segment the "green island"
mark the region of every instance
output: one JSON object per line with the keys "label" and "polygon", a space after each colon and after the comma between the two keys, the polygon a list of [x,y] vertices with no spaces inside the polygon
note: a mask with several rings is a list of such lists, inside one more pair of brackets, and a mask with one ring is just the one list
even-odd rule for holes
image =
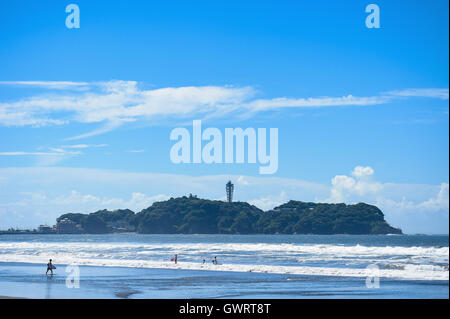
{"label": "green island", "polygon": [[227,202],[203,199],[190,195],[154,203],[149,207],[137,213],[127,209],[110,211],[102,210],[90,214],[70,213],[62,215],[57,219],[57,223],[53,228],[53,233],[77,233],[100,234],[124,232],[135,232],[143,234],[402,234],[402,230],[390,226],[384,219],[384,215],[380,209],[375,206],[363,203],[353,205],[304,202],[292,200],[269,211],[264,211],[245,202]]}

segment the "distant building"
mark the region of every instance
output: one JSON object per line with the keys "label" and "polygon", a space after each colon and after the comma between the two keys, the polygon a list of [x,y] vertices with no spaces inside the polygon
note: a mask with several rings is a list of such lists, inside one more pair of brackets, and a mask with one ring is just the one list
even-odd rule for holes
{"label": "distant building", "polygon": [[226,190],[227,200],[230,204],[233,200],[234,184],[230,183],[232,182],[230,180],[226,185]]}
{"label": "distant building", "polygon": [[56,227],[57,233],[62,234],[74,234],[81,233],[82,231],[81,226],[73,221],[67,218],[64,218],[57,223]]}
{"label": "distant building", "polygon": [[116,221],[111,221],[106,223],[107,228],[111,230],[113,232],[134,232],[136,228],[127,221],[122,220],[118,220]]}
{"label": "distant building", "polygon": [[53,233],[54,231],[55,230],[51,227],[47,225],[40,225],[37,230],[38,230],[39,233]]}

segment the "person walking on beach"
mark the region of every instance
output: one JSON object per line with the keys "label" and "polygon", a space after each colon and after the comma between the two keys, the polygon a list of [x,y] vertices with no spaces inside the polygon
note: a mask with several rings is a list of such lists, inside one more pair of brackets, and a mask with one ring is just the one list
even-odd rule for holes
{"label": "person walking on beach", "polygon": [[47,269],[46,274],[47,276],[49,269],[51,273],[52,276],[53,274],[53,270],[52,259],[50,259],[48,264],[47,265]]}

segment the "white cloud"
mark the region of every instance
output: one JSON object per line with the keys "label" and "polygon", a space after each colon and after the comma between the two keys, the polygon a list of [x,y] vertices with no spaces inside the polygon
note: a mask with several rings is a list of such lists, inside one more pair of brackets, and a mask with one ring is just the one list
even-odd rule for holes
{"label": "white cloud", "polygon": [[428,210],[436,211],[444,209],[448,211],[449,209],[449,184],[447,183],[441,183],[440,189],[438,194],[434,197],[430,199],[419,204],[418,205],[419,208],[429,211]]}
{"label": "white cloud", "polygon": [[36,161],[35,165],[40,166],[48,166],[53,165],[62,161],[68,158],[82,154],[82,152],[78,151],[67,150],[62,148],[49,148],[50,152],[44,152],[40,151],[36,152],[20,151],[0,152],[0,156],[9,156],[7,157],[15,156],[13,157],[22,156],[30,156],[35,157]]}
{"label": "white cloud", "polygon": [[79,152],[67,152],[61,149],[58,149],[52,148],[53,152],[25,152],[21,151],[13,152],[0,152],[0,156],[26,156],[30,155],[37,156],[60,156],[71,155],[75,155],[82,154]]}
{"label": "white cloud", "polygon": [[361,166],[356,166],[353,171],[352,174],[354,176],[358,178],[366,178],[373,175],[374,174],[374,170],[370,167],[369,166],[365,167]]}
{"label": "white cloud", "polygon": [[402,97],[419,97],[436,98],[446,100],[450,99],[449,98],[449,90],[448,88],[444,89],[440,88],[415,88],[415,89],[393,90],[395,91],[386,92],[386,96],[387,95]]}
{"label": "white cloud", "polygon": [[[92,83],[88,92],[77,92],[69,93],[65,92],[39,95],[17,101],[0,104],[0,123],[4,125],[49,125],[49,116],[56,115],[63,118],[67,121],[75,121],[85,123],[94,123],[107,122],[112,124],[100,130],[100,134],[125,122],[157,116],[182,116],[212,112],[228,105],[240,103],[253,94],[253,89],[246,87],[242,88],[210,86],[196,87],[165,88],[149,90],[140,90],[135,81],[111,81],[109,82]],[[83,137],[92,135],[81,135]]]}
{"label": "white cloud", "polygon": [[39,87],[49,89],[76,89],[89,86],[89,82],[84,82],[62,81],[0,81],[0,85],[18,86]]}
{"label": "white cloud", "polygon": [[282,204],[286,203],[289,199],[285,191],[280,191],[282,192],[278,195],[271,195],[264,197],[259,198],[250,200],[248,201],[250,204],[255,206],[263,210],[269,210]]}
{"label": "white cloud", "polygon": [[[98,169],[55,167],[25,167],[23,168],[0,168],[0,183],[9,187],[0,187],[0,211],[5,212],[0,217],[0,229],[18,225],[29,227],[34,227],[45,221],[50,223],[54,221],[56,217],[64,213],[75,212],[92,212],[96,210],[106,208],[110,209],[127,208],[137,211],[155,201],[186,195],[190,193],[197,195],[202,198],[217,199],[224,199],[226,181],[231,180],[235,185],[234,197],[236,201],[260,200],[258,204],[263,208],[272,208],[280,203],[280,198],[272,195],[284,192],[286,198],[313,200],[315,195],[325,197],[329,190],[328,186],[294,179],[242,176],[249,183],[246,185],[236,182],[241,176],[225,175],[201,176],[132,172]],[[36,193],[46,196],[47,200],[33,201],[23,192]],[[20,219],[13,216],[13,212],[22,214],[26,218]]]}
{"label": "white cloud", "polygon": [[332,185],[331,194],[327,201],[332,202],[356,202],[360,200],[358,199],[376,196],[383,188],[382,184],[371,179],[372,175],[374,174],[374,170],[370,167],[356,166],[352,172],[353,177],[355,178],[344,175],[337,175],[332,180]]}
{"label": "white cloud", "polygon": [[51,150],[49,152],[37,151],[18,151],[0,152],[0,156],[33,156],[37,158],[37,162],[36,165],[41,166],[47,166],[55,164],[65,159],[75,156],[83,154],[79,149],[106,147],[107,144],[79,144],[75,145],[66,145],[59,147],[51,147],[47,149]]}
{"label": "white cloud", "polygon": [[[435,232],[448,233],[449,191],[449,183],[443,183],[439,186],[383,183],[373,180],[374,170],[370,167],[357,166],[352,172],[353,177],[342,175],[335,176],[332,180],[332,186],[330,190],[330,197],[324,201],[336,203],[342,202],[347,203],[351,203],[364,202],[378,206],[385,214],[388,221],[392,221],[396,227],[400,226],[405,232]],[[441,232],[436,230],[441,228]],[[422,199],[427,196],[428,198]]]}
{"label": "white cloud", "polygon": [[164,201],[169,199],[170,197],[166,195],[162,194],[151,196],[150,197],[144,194],[138,192],[134,193],[133,193],[131,198],[129,202],[126,202],[124,207],[133,207],[134,209],[139,211],[150,206],[155,202]]}
{"label": "white cloud", "polygon": [[52,204],[61,205],[71,205],[78,204],[76,205],[89,203],[90,204],[101,203],[101,199],[95,196],[91,195],[84,195],[74,190],[73,190],[67,195],[63,195],[50,200],[51,205]]}
{"label": "white cloud", "polygon": [[70,141],[77,140],[85,138],[103,134],[111,131],[119,127],[123,124],[127,122],[131,122],[133,120],[125,120],[111,119],[100,127],[92,131],[78,135],[71,137],[66,138],[63,140]]}
{"label": "white cloud", "polygon": [[327,200],[330,202],[335,202],[337,203],[342,202],[346,202],[347,196],[346,197],[347,194],[352,192],[356,184],[356,180],[352,178],[344,175],[336,175],[332,180],[332,184],[331,195],[329,199]]}
{"label": "white cloud", "polygon": [[243,176],[239,176],[238,180],[237,178],[237,183],[247,186],[249,185],[249,183],[247,179]]}
{"label": "white cloud", "polygon": [[94,148],[105,147],[109,145],[107,144],[76,144],[74,145],[65,145],[61,146],[61,148],[78,149]]}
{"label": "white cloud", "polygon": [[319,107],[342,106],[356,106],[377,105],[387,103],[388,99],[380,96],[370,97],[357,97],[350,95],[347,96],[337,97],[302,98],[285,98],[263,99],[252,101],[245,106],[254,111],[259,111],[289,107],[304,108]]}
{"label": "white cloud", "polygon": [[91,213],[99,210],[106,209],[114,210],[117,209],[130,209],[137,212],[152,205],[155,202],[170,199],[167,195],[161,194],[150,196],[138,192],[132,193],[128,199],[121,197],[103,197],[90,194],[86,194],[72,190],[56,196],[49,196],[41,191],[29,192],[20,192],[21,196],[20,202],[0,203],[0,229],[8,228],[13,226],[22,225],[27,225],[24,227],[35,227],[41,223],[54,224],[57,217],[64,213]]}
{"label": "white cloud", "polygon": [[[370,178],[375,172],[371,167],[356,166],[352,173],[355,178],[344,175],[337,175],[332,180],[331,196],[326,200],[330,202],[337,202],[354,203],[360,201],[366,201],[379,204],[383,206],[389,205],[404,209],[433,211],[449,209],[449,183],[442,183],[439,187],[439,191],[426,200],[407,201],[406,195],[411,194],[412,197],[418,197],[414,194],[405,185],[399,184],[385,184],[375,181]],[[402,200],[394,199],[394,193],[399,193],[399,189],[403,189],[403,192],[400,192]],[[424,188],[424,186],[418,185],[408,185],[417,188]],[[438,189],[434,185],[434,190]]]}
{"label": "white cloud", "polygon": [[155,201],[161,201],[169,199],[168,195],[160,194],[151,196],[138,192],[131,193],[131,198],[128,200],[118,197],[100,197],[89,194],[83,194],[77,191],[73,190],[69,194],[65,194],[52,199],[50,199],[45,196],[37,197],[34,193],[32,198],[45,199],[49,205],[77,207],[79,211],[81,205],[85,212],[93,212],[94,210],[107,209],[130,209],[137,212],[152,205]]}
{"label": "white cloud", "polygon": [[186,195],[192,193],[202,198],[225,199],[225,183],[230,179],[235,185],[234,197],[236,201],[247,201],[265,210],[270,209],[290,200],[321,202],[340,202],[351,203],[364,202],[378,206],[385,214],[386,220],[394,226],[400,227],[407,233],[448,233],[449,189],[448,182],[436,185],[382,183],[374,179],[375,171],[372,167],[358,166],[347,175],[338,175],[332,178],[331,184],[314,183],[292,178],[267,177],[236,175],[190,176],[186,175],[128,172],[98,169],[53,167],[0,168],[0,183],[9,187],[0,187],[0,229],[19,225],[33,228],[43,222],[53,223],[56,217],[64,213],[73,212],[91,212],[105,208],[109,209],[128,208],[137,211],[149,206],[155,201]]}
{"label": "white cloud", "polygon": [[349,95],[338,97],[312,97],[298,98],[278,97],[270,99],[255,99],[256,91],[250,87],[216,86],[199,86],[173,87],[153,89],[140,89],[136,81],[115,81],[97,82],[17,81],[2,81],[0,85],[12,85],[41,87],[47,89],[49,93],[44,93],[14,101],[0,103],[0,125],[9,126],[32,126],[61,125],[72,122],[91,123],[102,123],[103,125],[92,131],[66,139],[71,140],[84,138],[105,133],[115,129],[125,123],[140,120],[146,120],[164,117],[179,118],[191,118],[195,116],[202,116],[206,118],[222,116],[236,111],[245,114],[283,108],[305,108],[378,105],[391,102],[394,98],[403,97],[424,97],[444,99],[448,99],[448,89],[413,89],[393,91],[378,96],[360,97]]}
{"label": "white cloud", "polygon": [[15,152],[0,152],[0,156],[17,156],[36,155],[42,155],[57,156],[61,156],[62,154],[58,152],[52,152],[54,153],[46,152],[28,152],[19,151]]}

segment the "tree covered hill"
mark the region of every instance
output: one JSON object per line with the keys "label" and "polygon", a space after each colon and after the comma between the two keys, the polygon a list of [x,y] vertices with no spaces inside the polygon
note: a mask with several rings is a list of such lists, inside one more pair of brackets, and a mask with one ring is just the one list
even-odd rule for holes
{"label": "tree covered hill", "polygon": [[257,229],[254,226],[264,213],[263,211],[256,207],[244,202],[235,202],[231,203],[219,201],[200,199],[191,195],[191,197],[172,198],[167,201],[154,203],[151,207],[145,209],[136,215],[136,221],[137,231],[141,233],[183,233],[190,234],[197,233],[212,234],[216,233],[229,234],[248,234],[257,233]]}
{"label": "tree covered hill", "polygon": [[264,218],[266,224],[263,228],[270,233],[276,229],[280,232],[284,233],[315,234],[402,234],[401,230],[391,227],[384,219],[384,215],[378,207],[363,203],[348,205],[342,203],[338,204],[316,203],[309,203],[298,201],[291,201],[275,208],[272,216],[265,215]]}
{"label": "tree covered hill", "polygon": [[391,227],[384,219],[383,213],[375,206],[362,203],[353,205],[339,204],[309,203],[298,201],[292,201],[265,212],[254,206],[244,202],[235,202],[231,203],[220,201],[201,199],[194,196],[173,198],[166,201],[158,202],[136,214],[129,210],[121,210],[111,211],[103,210],[89,214],[64,214],[57,219],[58,223],[69,221],[76,225],[81,232],[90,233],[107,233],[125,231],[133,231],[146,234],[173,234],[177,233],[188,234],[389,234],[401,234],[401,230]]}

